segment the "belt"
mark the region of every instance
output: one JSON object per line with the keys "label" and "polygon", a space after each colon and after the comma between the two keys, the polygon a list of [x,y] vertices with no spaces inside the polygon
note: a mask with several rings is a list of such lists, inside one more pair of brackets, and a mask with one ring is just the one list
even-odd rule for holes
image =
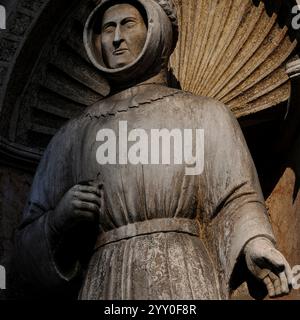
{"label": "belt", "polygon": [[155,219],[138,222],[126,225],[106,232],[102,232],[99,236],[96,242],[95,250],[106,245],[120,241],[129,239],[140,236],[158,233],[165,233],[170,232],[183,233],[199,237],[200,233],[200,228],[197,220],[182,218],[163,218],[159,219]]}

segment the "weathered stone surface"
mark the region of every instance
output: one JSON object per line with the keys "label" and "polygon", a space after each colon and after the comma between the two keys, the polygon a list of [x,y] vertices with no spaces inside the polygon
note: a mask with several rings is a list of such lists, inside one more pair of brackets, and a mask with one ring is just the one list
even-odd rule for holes
{"label": "weathered stone surface", "polygon": [[[300,110],[299,106],[300,100],[299,86],[300,84],[300,60],[298,59],[287,65],[287,73],[291,79],[292,86],[291,95],[289,103],[289,110],[282,131],[282,141],[278,146],[285,153],[284,160],[284,165],[281,176],[267,200],[273,226],[278,239],[278,244],[281,249],[286,255],[292,267],[300,266],[300,182],[300,140],[299,136]],[[300,292],[298,290],[293,292],[293,297],[300,300]],[[286,145],[292,145],[292,148],[286,147]]]}
{"label": "weathered stone surface", "polygon": [[29,10],[34,11],[38,10],[46,1],[47,0],[37,0],[33,1],[29,0],[23,0],[21,6]]}
{"label": "weathered stone surface", "polygon": [[[289,25],[290,8],[294,5],[296,1],[265,1],[268,17],[264,12],[262,5],[255,7],[247,1],[243,1],[241,8],[249,8],[243,11],[239,8],[234,12],[227,1],[224,12],[231,15],[230,24],[225,24],[225,33],[218,33],[219,25],[213,25],[213,18],[209,18],[211,29],[206,29],[207,33],[204,38],[213,50],[201,53],[206,55],[205,63],[209,62],[207,69],[205,65],[200,65],[203,70],[201,82],[208,76],[211,80],[213,73],[209,74],[216,68],[222,71],[227,65],[219,62],[233,59],[235,55],[228,49],[229,55],[221,55],[227,47],[238,49],[245,46],[240,42],[252,32],[252,36],[249,41],[248,49],[243,51],[253,50],[257,44],[260,53],[258,57],[256,52],[250,59],[242,75],[235,74],[223,93],[228,101],[232,100],[235,104],[234,109],[237,115],[252,113],[270,107],[270,103],[275,104],[280,101],[286,100],[290,93],[290,86],[282,67],[293,46],[292,40],[288,39],[286,29],[279,30],[271,15],[275,12],[279,17],[280,26]],[[7,32],[3,33],[5,37],[0,54],[3,60],[0,69],[1,98],[10,96],[9,102],[4,105],[0,102],[0,111],[4,110],[1,130],[7,138],[7,133],[11,131],[13,137],[22,137],[21,142],[28,147],[44,148],[53,134],[64,121],[84,111],[85,105],[75,103],[53,91],[43,88],[39,91],[40,77],[33,76],[39,72],[43,75],[42,79],[47,78],[46,67],[51,59],[56,58],[52,53],[47,60],[49,51],[44,45],[39,36],[37,41],[39,45],[43,44],[44,55],[32,55],[35,62],[40,61],[40,67],[35,71],[31,69],[33,77],[29,78],[25,77],[25,72],[19,68],[15,68],[15,54],[18,50],[15,43],[21,48],[26,44],[31,48],[34,41],[29,42],[30,34],[26,33],[24,26],[30,27],[29,20],[26,19],[25,24],[20,20],[14,18],[10,21],[20,21],[19,25],[13,26],[11,37],[7,37]],[[294,229],[297,225],[297,219],[299,211],[298,196],[293,203],[292,186],[297,184],[294,171],[287,169],[268,201],[271,215],[275,228],[275,232],[279,237],[280,248],[286,253],[291,263],[299,263],[296,252],[298,247],[293,250],[289,249],[289,243],[286,237],[290,238],[293,244],[298,243],[299,237],[291,235],[284,219],[286,214]],[[74,17],[70,11],[62,20],[63,10],[56,10],[55,15],[60,22],[55,23],[57,33],[61,34],[63,29],[67,31],[62,37],[65,41],[63,45],[69,45],[75,55],[71,61],[79,57],[87,60],[81,40],[84,21],[91,5],[89,1],[79,2]],[[188,12],[185,16],[181,15],[182,35],[180,39],[181,44],[174,59],[190,59],[196,51],[201,49],[201,40],[185,48],[185,43],[192,40],[184,26],[190,26],[191,17],[194,4],[205,6],[203,1],[190,2],[177,0],[177,4],[184,6],[181,12]],[[39,0],[35,1],[28,0],[10,1],[12,13],[14,10],[19,17],[32,14],[35,19],[39,17],[44,4],[51,4],[50,8],[60,7],[57,2],[63,3],[63,1],[53,1]],[[12,216],[18,217],[24,205],[24,199],[21,195],[19,201],[15,195],[14,205],[8,210],[0,213],[2,221],[9,226],[5,230],[6,235],[11,234],[10,239],[2,239],[2,248],[6,248],[2,260],[9,256],[12,234],[16,220],[12,221]],[[7,88],[7,80],[11,80],[19,79],[18,83],[26,85],[32,81],[36,84],[30,88],[39,95],[38,104],[27,103],[31,99],[21,98],[20,93],[24,90],[17,90],[16,86]],[[190,64],[178,64],[176,68],[183,83],[189,85],[190,76],[195,69]],[[4,166],[1,172],[13,177],[16,185],[23,186],[23,177],[20,172],[12,174],[8,172],[16,172]],[[262,22],[270,29],[264,44],[259,46],[258,37],[264,30]],[[73,62],[69,64],[67,59],[58,63],[66,74],[73,68]],[[53,128],[48,126],[50,115],[57,116],[57,127]],[[27,55],[23,53],[19,58],[20,63],[24,65],[29,61]],[[68,20],[73,21],[75,16],[77,22],[66,28],[64,23]],[[25,123],[17,122],[18,115],[28,113],[22,118]],[[37,116],[32,119],[33,125],[28,119],[29,112]],[[15,108],[17,96],[22,108]],[[25,158],[25,152],[20,148],[19,156]],[[220,21],[224,23],[226,16],[222,12]],[[44,23],[43,27],[50,35],[49,30],[55,31],[50,26],[46,29]],[[75,71],[81,69],[83,65],[75,64]],[[34,109],[42,110],[46,113],[35,114]],[[287,233],[280,231],[282,222]],[[230,67],[225,74],[230,76],[232,71]],[[196,91],[200,88],[197,81],[194,86]],[[239,58],[237,61],[241,63],[247,61]],[[89,72],[89,68],[84,68],[84,73]],[[14,4],[18,4],[18,10],[14,9]],[[22,135],[29,130],[28,137]],[[262,1],[252,1],[257,5]],[[41,52],[42,48],[31,52]],[[27,92],[25,94],[31,96],[33,92]],[[37,29],[42,22],[38,20]],[[280,198],[285,205],[276,200]],[[227,33],[228,41],[223,38]],[[74,0],[72,8],[77,6]],[[259,67],[253,70],[257,62]],[[93,0],[94,5],[100,1]],[[55,42],[49,41],[50,46]],[[221,8],[225,2],[219,4]],[[218,12],[215,17],[220,18]],[[93,86],[97,83],[93,79]],[[10,215],[10,218],[6,217],[6,213]],[[199,26],[202,20],[198,19]],[[262,55],[269,53],[268,57]],[[9,195],[10,201],[13,196]],[[192,34],[197,35],[198,31]],[[236,30],[233,35],[232,30]],[[232,37],[232,42],[228,40]],[[295,234],[300,234],[295,230]],[[76,72],[72,75],[77,76]],[[262,178],[266,179],[263,174]]]}
{"label": "weathered stone surface", "polygon": [[[274,190],[267,200],[267,204],[275,234],[278,240],[278,246],[280,249],[286,256],[292,268],[300,265],[300,238],[299,234],[300,226],[300,213],[299,168],[300,158],[299,149],[300,141],[298,141],[297,146],[294,151],[289,164],[283,175],[276,186]],[[300,301],[300,294],[299,290],[294,290],[291,297]]]}
{"label": "weathered stone surface", "polygon": [[0,66],[0,85],[2,85],[4,81],[5,76],[7,71],[7,67]]}
{"label": "weathered stone surface", "polygon": [[23,36],[27,30],[30,25],[32,21],[32,17],[20,12],[18,12],[15,17],[13,21],[10,22],[9,27],[10,25],[9,32],[17,36]]}
{"label": "weathered stone surface", "polygon": [[9,167],[0,166],[0,265],[3,265],[7,271],[7,291],[0,291],[0,299],[5,298],[5,294],[12,296],[17,296],[17,294],[21,289],[16,281],[17,277],[14,270],[11,265],[12,257],[14,246],[14,237],[15,231],[20,222],[22,210],[26,202],[32,181],[32,175],[21,171],[8,168]]}
{"label": "weathered stone surface", "polygon": [[18,47],[18,43],[16,41],[7,39],[6,38],[2,38],[1,40],[0,38],[0,60],[4,62],[8,62],[13,59],[14,54],[15,54]]}

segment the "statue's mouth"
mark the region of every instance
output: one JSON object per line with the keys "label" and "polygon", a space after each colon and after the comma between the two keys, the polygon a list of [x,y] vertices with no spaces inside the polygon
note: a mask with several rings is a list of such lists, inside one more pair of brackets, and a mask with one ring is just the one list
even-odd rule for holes
{"label": "statue's mouth", "polygon": [[118,49],[113,52],[113,55],[121,55],[128,51],[128,49],[124,48],[120,49]]}

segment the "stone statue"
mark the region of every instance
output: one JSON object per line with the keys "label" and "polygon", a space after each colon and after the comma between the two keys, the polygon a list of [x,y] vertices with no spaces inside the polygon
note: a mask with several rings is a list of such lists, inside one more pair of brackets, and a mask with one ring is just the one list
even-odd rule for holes
{"label": "stone statue", "polygon": [[[91,61],[110,82],[112,90],[109,96],[87,109],[85,113],[62,128],[50,143],[37,170],[28,204],[16,238],[19,261],[25,277],[38,287],[54,291],[66,288],[76,279],[83,279],[78,299],[228,299],[233,288],[233,281],[244,266],[267,287],[270,298],[289,293],[292,279],[289,264],[277,249],[254,165],[238,123],[226,106],[210,98],[200,97],[167,86],[167,70],[169,58],[176,45],[178,31],[176,14],[172,1],[154,0],[115,1],[103,0],[91,14],[85,26],[84,42]],[[173,163],[147,163],[140,150],[136,152],[137,163],[125,163],[121,143],[134,143],[117,130],[126,123],[129,132],[149,133],[153,129],[176,130],[203,129],[205,157],[201,174],[186,174],[185,164],[176,163],[176,153],[172,157]],[[104,127],[108,133],[117,132],[118,142],[115,155],[107,144],[107,162],[96,157],[102,145],[99,133]],[[114,164],[108,161],[109,156],[120,161]],[[193,140],[193,148],[199,142]]]}

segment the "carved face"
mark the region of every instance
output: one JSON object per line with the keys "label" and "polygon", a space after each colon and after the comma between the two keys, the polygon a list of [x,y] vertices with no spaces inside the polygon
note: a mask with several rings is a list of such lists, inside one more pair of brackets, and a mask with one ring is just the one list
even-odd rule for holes
{"label": "carved face", "polygon": [[111,7],[105,12],[102,20],[101,33],[101,42],[104,61],[109,68],[114,69],[123,67],[135,61],[144,47],[147,35],[147,28],[140,12],[133,6],[129,4],[119,4]]}

